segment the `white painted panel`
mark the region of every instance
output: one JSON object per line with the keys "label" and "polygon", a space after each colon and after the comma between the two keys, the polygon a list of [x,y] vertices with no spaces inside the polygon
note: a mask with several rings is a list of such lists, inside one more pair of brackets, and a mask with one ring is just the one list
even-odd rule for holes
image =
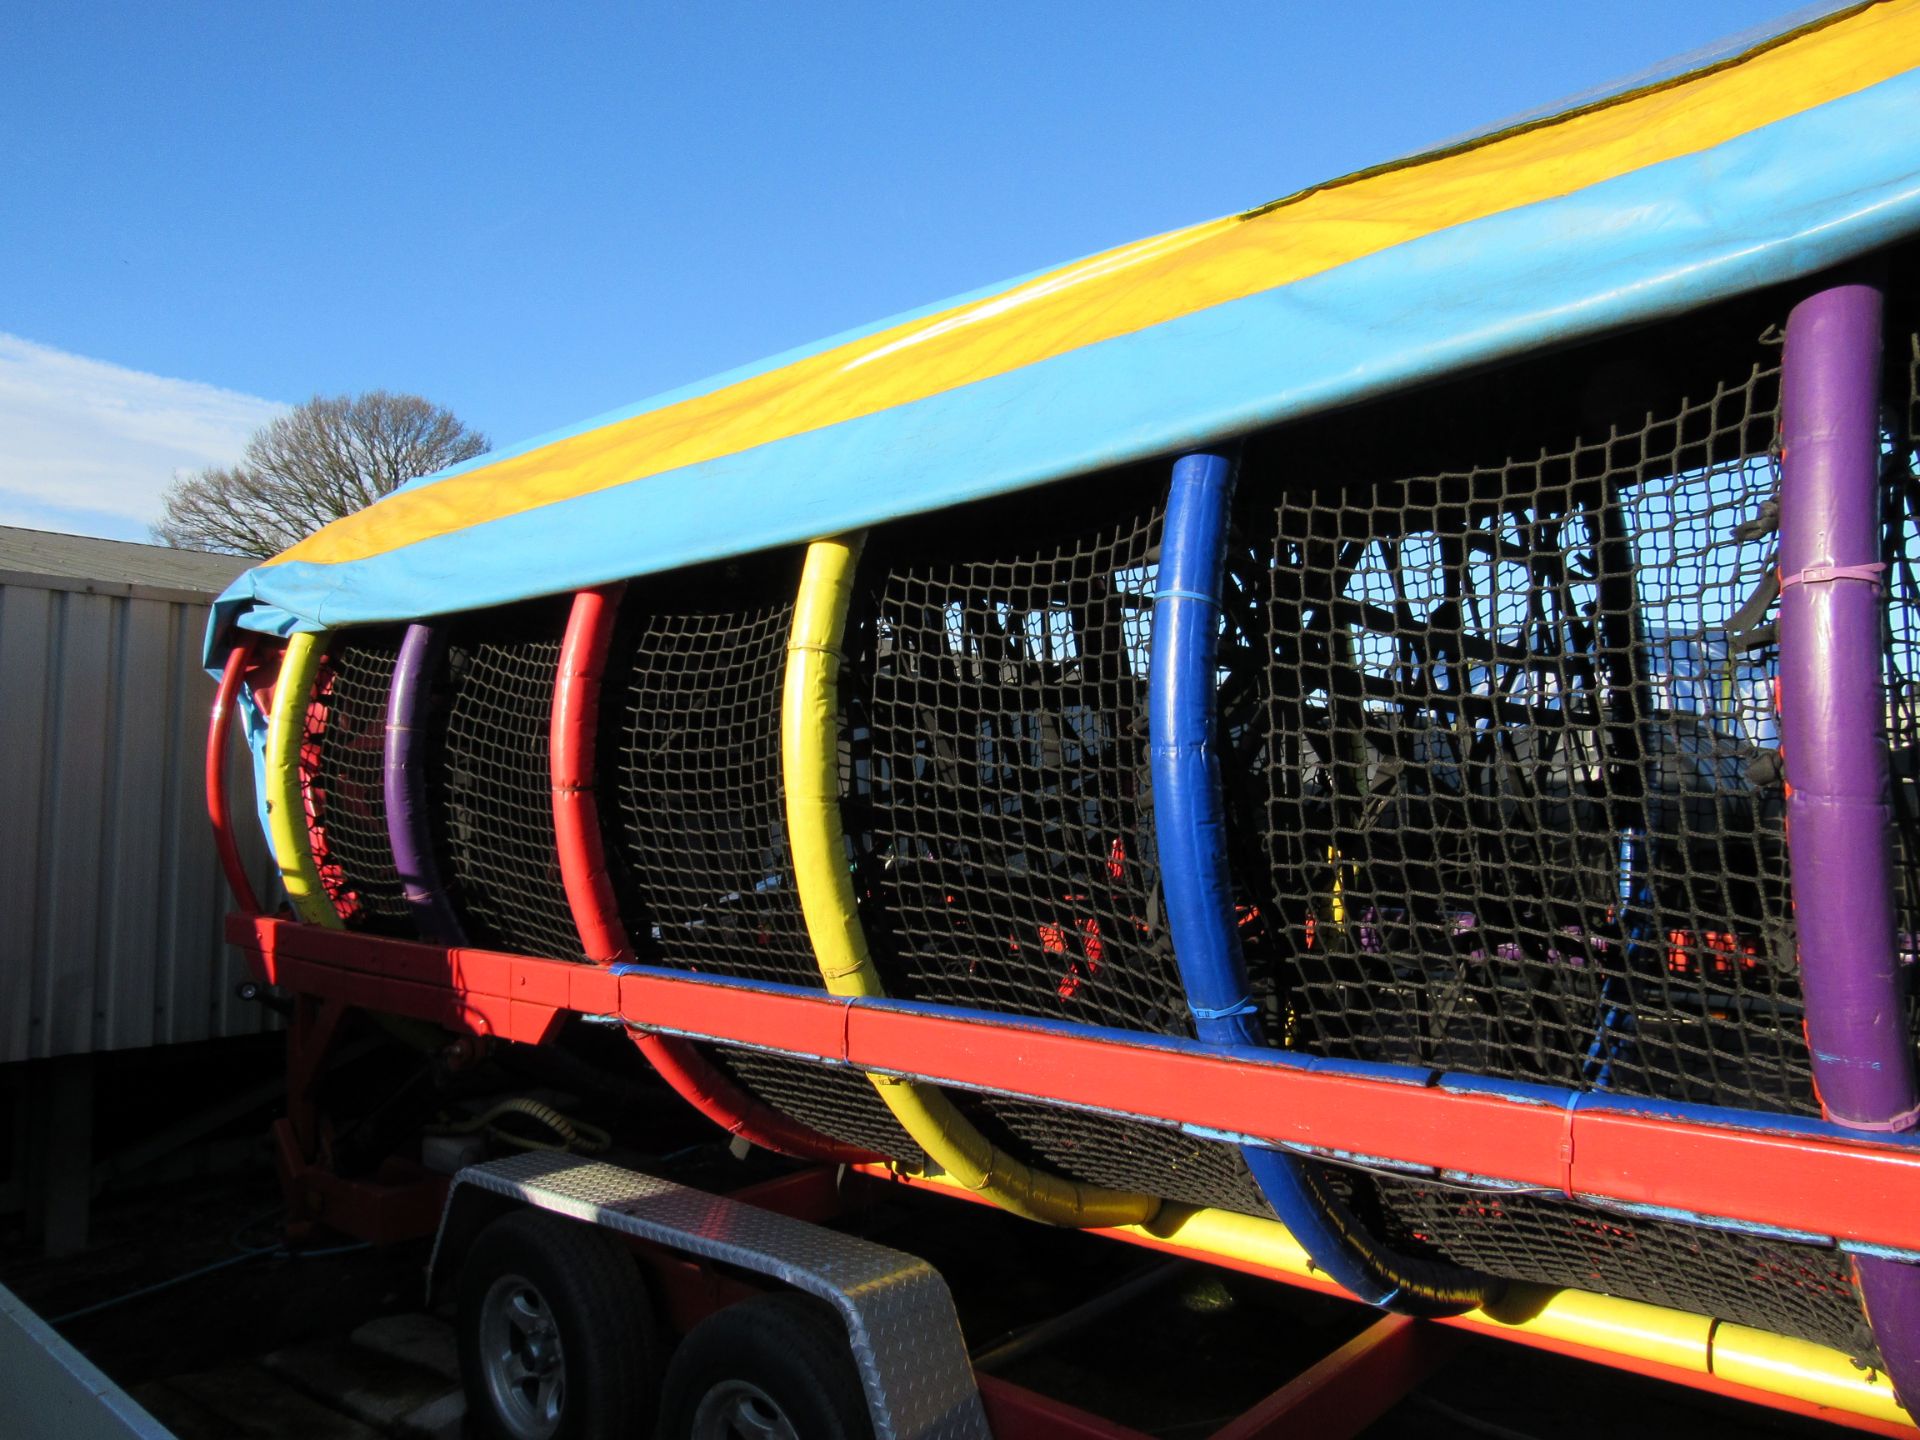
{"label": "white painted panel", "polygon": [[[230,905],[206,818],[202,782],[205,734],[215,687],[198,663],[207,607],[182,594],[103,586],[95,594],[69,580],[45,585],[17,576],[0,583],[0,1062],[258,1031],[265,1017],[231,993],[245,970],[223,941],[222,922]],[[253,816],[249,765],[236,736],[229,767],[242,854],[263,896],[278,893]]]}

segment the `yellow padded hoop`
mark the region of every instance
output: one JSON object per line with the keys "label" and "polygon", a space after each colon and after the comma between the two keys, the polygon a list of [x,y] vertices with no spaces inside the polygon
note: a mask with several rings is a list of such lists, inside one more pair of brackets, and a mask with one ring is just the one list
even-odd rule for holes
{"label": "yellow padded hoop", "polygon": [[322,885],[312,849],[300,779],[300,754],[308,712],[327,636],[310,632],[297,632],[289,639],[275,686],[273,710],[269,720],[265,760],[268,832],[271,851],[287,894],[298,916],[308,923],[339,929],[345,926]]}
{"label": "yellow padded hoop", "polygon": [[[867,944],[848,867],[840,809],[838,677],[855,570],[863,535],[814,542],[808,549],[793,618],[782,706],[782,765],[789,837],[799,896],[811,941],[826,989],[836,996],[881,997],[885,992]],[[1087,1185],[1032,1168],[996,1147],[967,1120],[936,1085],[881,1075],[869,1075],[881,1097],[911,1137],[956,1182],[1027,1218],[1059,1225],[1097,1227],[1144,1223],[1162,1207],[1157,1198]]]}

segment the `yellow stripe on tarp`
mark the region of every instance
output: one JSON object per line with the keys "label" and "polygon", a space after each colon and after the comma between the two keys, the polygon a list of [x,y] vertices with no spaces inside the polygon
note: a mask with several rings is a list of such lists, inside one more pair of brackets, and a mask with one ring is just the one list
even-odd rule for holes
{"label": "yellow stripe on tarp", "polygon": [[1886,0],[1732,63],[1418,163],[1367,175],[1272,206],[1120,247],[988,297],[877,332],[767,373],[388,498],[333,524],[268,562],[342,563],[871,415],[1306,278],[1439,231],[1565,195],[1659,163],[1697,153],[1920,66],[1920,0]]}

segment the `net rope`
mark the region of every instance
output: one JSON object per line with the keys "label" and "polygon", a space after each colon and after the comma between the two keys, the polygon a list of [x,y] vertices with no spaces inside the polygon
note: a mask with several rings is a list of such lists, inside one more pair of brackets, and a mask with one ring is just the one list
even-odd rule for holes
{"label": "net rope", "polygon": [[[1885,649],[1887,664],[1887,704],[1885,710],[1895,833],[1895,901],[1901,957],[1909,967],[1920,959],[1920,452],[1920,334],[1907,333],[1898,340],[1905,393],[1904,402],[1890,409],[1888,443],[1883,458],[1884,532],[1887,590]],[[1920,1010],[1910,999],[1910,1015],[1920,1023]]]}
{"label": "net rope", "polygon": [[[643,959],[676,968],[820,989],[820,980],[798,899],[787,841],[780,763],[781,694],[798,566],[780,560],[765,566],[676,575],[671,586],[636,583],[628,588],[604,699],[617,748],[604,770],[614,781],[606,825],[617,830],[622,879]],[[744,1089],[824,1134],[912,1164],[924,1158],[862,1074],[745,1049],[724,1049],[718,1057]]]}
{"label": "net rope", "polygon": [[1847,1257],[1837,1249],[1604,1211],[1540,1196],[1437,1186],[1410,1179],[1367,1177],[1354,1182],[1359,1193],[1372,1184],[1384,1211],[1381,1227],[1411,1248],[1424,1248],[1461,1264],[1546,1286],[1571,1288],[1654,1304],[1814,1341],[1871,1364],[1878,1356],[1854,1287]]}
{"label": "net rope", "polygon": [[1494,466],[1357,484],[1338,476],[1268,476],[1243,489],[1245,533],[1265,538],[1239,556],[1230,586],[1237,641],[1223,649],[1231,790],[1262,805],[1245,823],[1262,837],[1267,952],[1279,1033],[1298,1049],[1685,1101],[1815,1114],[1786,884],[1775,682],[1778,367],[1770,355],[1706,396],[1648,416],[1645,426]]}
{"label": "net rope", "polygon": [[444,826],[442,853],[448,858],[455,906],[472,943],[524,954],[577,961],[585,959],[559,870],[552,808],[551,711],[560,647],[568,615],[566,601],[549,601],[468,617],[448,649],[445,727],[429,767]]}
{"label": "net rope", "polygon": [[[1541,448],[1533,458],[1436,469],[1290,466],[1282,448],[1242,480],[1228,583],[1220,697],[1227,787],[1254,924],[1243,931],[1269,1032],[1289,1049],[1773,1113],[1818,1114],[1805,1042],[1787,876],[1777,712],[1778,351],[1765,336],[1721,360],[1721,379],[1645,408],[1643,421]],[[1514,1280],[1615,1294],[1806,1338],[1873,1360],[1846,1256],[1832,1247],[1612,1214],[1565,1200],[1347,1172],[1357,1211],[1389,1242]]]}
{"label": "net rope", "polygon": [[924,1164],[924,1155],[882,1103],[866,1075],[858,1071],[740,1047],[711,1046],[706,1051],[742,1089],[821,1134],[913,1167]]}
{"label": "net rope", "polygon": [[[1161,518],[1158,477],[1143,485],[1107,482],[1051,494],[1048,512],[1069,518],[1035,530],[1036,506],[984,506],[932,528],[905,524],[874,534],[867,546],[844,692],[852,790],[844,809],[867,928],[890,994],[996,1012],[1168,1035],[1192,1036],[1182,987],[1160,908],[1152,834],[1146,706],[1149,632]],[[1087,1183],[1269,1215],[1234,1148],[1129,1119],[980,1095],[963,1101],[970,1118],[1010,1153]]]}
{"label": "net rope", "polygon": [[384,783],[384,751],[388,693],[398,652],[398,640],[385,632],[335,634],[329,640],[319,682],[308,707],[301,754],[301,779],[317,871],[329,900],[348,928],[412,937],[414,932],[388,837]]}

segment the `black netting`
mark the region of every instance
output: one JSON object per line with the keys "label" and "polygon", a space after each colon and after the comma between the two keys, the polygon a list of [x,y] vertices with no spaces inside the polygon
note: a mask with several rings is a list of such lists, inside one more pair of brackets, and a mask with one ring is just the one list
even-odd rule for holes
{"label": "black netting", "polygon": [[762,604],[745,606],[680,575],[672,591],[635,588],[623,613],[630,637],[610,674],[608,723],[620,725],[620,744],[614,767],[616,810],[605,817],[618,834],[636,900],[645,915],[660,963],[818,988],[820,979],[796,893],[786,837],[780,756],[781,692],[798,566],[782,566],[786,584],[768,583]]}
{"label": "black netting", "polygon": [[1824,1344],[1872,1364],[1877,1357],[1844,1254],[1838,1250],[1653,1219],[1623,1216],[1533,1195],[1464,1190],[1410,1179],[1353,1177],[1356,1193],[1364,1198],[1371,1186],[1383,1211],[1380,1228],[1409,1249],[1424,1249],[1485,1272],[1557,1288],[1574,1288],[1665,1306]]}
{"label": "black netting", "polygon": [[1274,449],[1243,480],[1223,697],[1229,735],[1229,787],[1266,854],[1241,865],[1258,882],[1276,1032],[1296,1048],[1681,1100],[1814,1113],[1786,888],[1775,678],[1777,352],[1751,343],[1728,380],[1644,411],[1645,420],[1538,450],[1537,457],[1407,476],[1405,469],[1294,468]]}
{"label": "black netting", "polygon": [[977,548],[938,543],[927,556],[870,551],[875,596],[866,709],[874,798],[871,835],[884,863],[882,888],[898,980],[914,998],[1172,1035],[1190,1033],[1178,974],[1158,907],[1157,876],[1148,825],[1147,658],[1160,517],[1157,508],[1101,506],[1108,519],[1045,545],[1015,534]]}
{"label": "black netting", "polygon": [[1272,1219],[1273,1214],[1233,1145],[1200,1141],[1175,1129],[1090,1112],[998,1096],[981,1105],[956,1094],[963,1107],[973,1110],[976,1122],[990,1137],[1010,1143],[1012,1150],[1042,1153],[1051,1166],[1082,1181],[1119,1190],[1138,1191],[1197,1206],[1211,1206]]}
{"label": "black netting", "polygon": [[337,634],[331,638],[309,709],[301,759],[301,775],[316,863],[324,891],[347,926],[382,933],[412,935],[413,928],[388,838],[384,785],[384,743],[389,688],[399,641],[387,631]]}
{"label": "black netting", "polygon": [[[1050,490],[1043,500],[972,508],[876,536],[867,551],[847,677],[849,751],[856,781],[846,809],[870,924],[891,993],[992,1011],[1172,1035],[1191,1035],[1184,994],[1159,904],[1149,793],[1147,662],[1163,477],[1157,473]],[[1048,1167],[1097,1184],[1260,1212],[1236,1151],[1176,1131],[1034,1104],[981,1097],[971,1103],[989,1134]]]}
{"label": "black netting", "polygon": [[737,1047],[712,1047],[707,1052],[740,1086],[774,1108],[806,1124],[819,1133],[911,1165],[925,1164],[925,1156],[880,1099],[872,1082],[863,1072]]}
{"label": "black netting", "polygon": [[448,650],[445,728],[429,769],[443,831],[441,849],[449,863],[456,905],[471,942],[524,954],[576,960],[584,957],[558,868],[550,770],[551,711],[559,653],[568,614],[567,601],[545,601],[466,617]]}
{"label": "black netting", "polygon": [[1920,340],[1920,335],[1908,334],[1898,340],[1904,374],[1905,404],[1894,408],[1883,469],[1886,518],[1884,541],[1888,586],[1886,650],[1888,697],[1886,712],[1896,845],[1896,902],[1902,958],[1910,965],[1920,959],[1920,477]]}
{"label": "black netting", "polygon": [[[634,914],[628,921],[646,960],[687,969],[817,988],[822,984],[798,900],[787,842],[780,753],[782,683],[799,568],[798,558],[674,575],[671,582],[630,587],[606,687],[604,726],[615,740],[605,768],[615,781],[605,822],[616,835]],[[827,1135],[915,1163],[922,1158],[864,1075],[748,1051],[727,1051],[725,1062],[746,1089]]]}

